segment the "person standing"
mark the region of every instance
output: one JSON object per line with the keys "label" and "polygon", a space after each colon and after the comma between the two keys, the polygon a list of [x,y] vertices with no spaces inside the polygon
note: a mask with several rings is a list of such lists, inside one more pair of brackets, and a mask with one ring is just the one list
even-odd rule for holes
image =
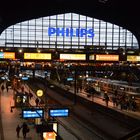
{"label": "person standing", "polygon": [[2,92],[3,92],[5,88],[3,84],[2,84],[1,88]]}
{"label": "person standing", "polygon": [[19,139],[20,129],[21,129],[19,125],[18,124],[16,128],[17,136]]}
{"label": "person standing", "polygon": [[36,105],[37,107],[39,104],[39,99],[37,97],[35,101]]}
{"label": "person standing", "polygon": [[105,99],[106,105],[108,108],[109,96],[106,94],[108,93],[105,93],[104,97]]}

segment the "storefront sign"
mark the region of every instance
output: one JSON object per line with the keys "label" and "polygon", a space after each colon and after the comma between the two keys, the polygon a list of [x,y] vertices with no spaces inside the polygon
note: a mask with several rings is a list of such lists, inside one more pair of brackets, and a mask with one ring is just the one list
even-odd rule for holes
{"label": "storefront sign", "polygon": [[41,60],[39,59],[44,60],[51,60],[51,53],[24,53],[24,59],[32,59]]}
{"label": "storefront sign", "polygon": [[9,59],[15,59],[15,53],[13,52],[0,52],[0,58]]}
{"label": "storefront sign", "polygon": [[127,61],[140,61],[140,56],[133,56],[129,55],[128,57],[127,55]]}
{"label": "storefront sign", "polygon": [[86,54],[60,54],[60,61],[61,59],[64,60],[86,60]]}
{"label": "storefront sign", "polygon": [[103,61],[119,61],[119,55],[96,55],[96,60]]}

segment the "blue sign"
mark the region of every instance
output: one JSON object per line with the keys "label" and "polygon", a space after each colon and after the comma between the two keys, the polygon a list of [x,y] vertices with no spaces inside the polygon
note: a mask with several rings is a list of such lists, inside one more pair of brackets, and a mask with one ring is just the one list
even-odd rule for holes
{"label": "blue sign", "polygon": [[54,108],[56,109],[49,109],[49,116],[52,117],[68,117],[69,115],[69,109],[67,108],[56,108],[58,109]]}
{"label": "blue sign", "polygon": [[56,36],[71,37],[84,37],[93,38],[94,36],[94,30],[92,28],[88,29],[84,28],[63,28],[49,27],[48,30],[48,36]]}
{"label": "blue sign", "polygon": [[67,81],[71,81],[75,80],[71,77],[67,78]]}
{"label": "blue sign", "polygon": [[42,109],[23,109],[22,112],[22,117],[25,118],[43,118],[44,116],[44,110]]}
{"label": "blue sign", "polygon": [[25,81],[29,79],[28,77],[22,77],[22,80],[26,80]]}

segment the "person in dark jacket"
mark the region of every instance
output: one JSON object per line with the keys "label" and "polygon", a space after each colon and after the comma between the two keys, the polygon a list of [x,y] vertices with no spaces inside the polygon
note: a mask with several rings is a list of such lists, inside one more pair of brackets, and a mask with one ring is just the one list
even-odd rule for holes
{"label": "person in dark jacket", "polygon": [[20,129],[21,129],[19,125],[17,125],[16,129],[18,139],[19,137]]}
{"label": "person in dark jacket", "polygon": [[22,126],[22,133],[24,138],[26,138],[26,135],[28,131],[28,127],[26,123],[24,122]]}

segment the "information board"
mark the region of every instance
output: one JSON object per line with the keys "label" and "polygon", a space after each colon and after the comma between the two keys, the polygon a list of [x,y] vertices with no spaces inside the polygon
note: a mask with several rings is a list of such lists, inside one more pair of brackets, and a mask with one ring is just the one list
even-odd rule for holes
{"label": "information board", "polygon": [[39,108],[40,109],[32,108],[30,109],[22,109],[22,118],[43,118],[44,116],[44,110]]}
{"label": "information board", "polygon": [[69,109],[67,108],[55,108],[53,109],[49,109],[49,116],[52,117],[68,117],[69,115]]}

